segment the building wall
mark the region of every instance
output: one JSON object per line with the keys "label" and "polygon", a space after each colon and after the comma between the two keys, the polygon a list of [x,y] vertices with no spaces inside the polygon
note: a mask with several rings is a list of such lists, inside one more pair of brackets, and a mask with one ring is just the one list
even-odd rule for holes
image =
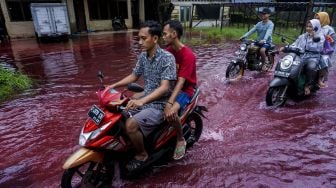
{"label": "building wall", "polygon": [[66,0],[67,7],[69,20],[70,26],[71,31],[72,33],[77,30],[76,18],[75,13],[73,0]]}
{"label": "building wall", "polygon": [[[8,33],[11,38],[20,38],[35,37],[35,29],[32,21],[12,22],[10,18],[7,6],[5,0],[1,0],[0,3],[4,17],[6,22],[6,26]],[[88,31],[95,31],[112,30],[112,20],[90,20],[88,4],[87,0],[84,0],[84,6],[86,19],[86,23]],[[71,31],[73,33],[77,31],[77,27],[73,0],[63,0],[61,1],[67,4],[67,6],[69,19]],[[128,28],[132,28],[131,2],[131,0],[127,0],[128,17],[125,21]],[[144,0],[139,0],[139,6],[140,12],[139,10],[140,21],[144,21],[145,17],[145,13]]]}
{"label": "building wall", "polygon": [[[84,1],[84,5],[86,18],[87,29],[90,31],[97,31],[112,30],[112,20],[90,20],[88,4],[88,1],[86,0]],[[127,0],[128,18],[129,19],[125,19],[125,23],[127,27],[128,28],[132,28],[133,22],[132,24],[131,6],[131,0]]]}
{"label": "building wall", "polygon": [[7,6],[5,1],[3,0],[0,2],[0,4],[2,9],[3,15],[5,19],[7,31],[9,36],[12,38],[20,38],[31,37],[35,36],[35,31],[34,26],[32,21],[13,22],[11,22]]}
{"label": "building wall", "polygon": [[112,21],[110,20],[98,20],[94,21],[88,21],[89,23],[87,24],[89,32],[90,31],[97,31],[112,30]]}

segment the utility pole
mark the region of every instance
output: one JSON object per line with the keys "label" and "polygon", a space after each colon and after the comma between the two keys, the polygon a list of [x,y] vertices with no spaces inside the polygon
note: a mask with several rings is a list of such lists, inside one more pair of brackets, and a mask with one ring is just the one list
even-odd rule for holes
{"label": "utility pole", "polygon": [[307,22],[309,18],[309,17],[313,10],[313,4],[314,6],[313,1],[314,0],[310,0],[310,1],[307,7],[306,8],[306,13],[303,26],[302,25],[301,34],[302,34],[304,30],[305,26],[305,25]]}

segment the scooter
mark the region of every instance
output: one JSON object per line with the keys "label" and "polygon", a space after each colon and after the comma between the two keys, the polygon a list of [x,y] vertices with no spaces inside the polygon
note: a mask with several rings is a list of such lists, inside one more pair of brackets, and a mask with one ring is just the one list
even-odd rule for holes
{"label": "scooter", "polygon": [[[301,99],[305,97],[304,89],[306,82],[306,77],[303,70],[304,65],[301,60],[301,55],[305,54],[305,50],[294,46],[290,46],[286,39],[282,37],[282,42],[288,43],[287,44],[284,49],[285,56],[281,59],[279,61],[276,66],[273,80],[269,83],[269,88],[266,95],[266,102],[267,106],[279,107],[284,105],[288,97],[295,99]],[[311,93],[316,92],[319,88],[317,84],[318,76],[316,75],[315,81],[311,88]],[[319,42],[320,38],[317,37],[312,40],[315,42]]]}
{"label": "scooter", "polygon": [[272,69],[274,62],[274,58],[275,54],[274,51],[275,47],[272,43],[270,49],[267,50],[266,53],[268,60],[269,63],[262,63],[260,59],[260,53],[259,55],[260,47],[258,44],[258,41],[253,40],[243,39],[242,42],[239,47],[238,51],[234,52],[236,56],[235,59],[231,61],[226,70],[226,76],[227,80],[236,80],[240,78],[244,75],[244,72],[246,69],[258,71],[267,71]]}
{"label": "scooter", "polygon": [[122,30],[127,30],[127,27],[124,19],[120,16],[118,17],[114,17],[112,20],[112,26],[115,31]]}
{"label": "scooter", "polygon": [[[125,122],[130,115],[125,111],[125,107],[131,98],[125,93],[134,92],[142,92],[143,88],[134,83],[128,85],[127,89],[120,92],[112,88],[103,86],[103,75],[100,71],[98,74],[101,86],[97,93],[99,104],[92,106],[88,113],[88,118],[82,128],[79,138],[79,145],[82,147],[72,154],[66,161],[63,166],[64,171],[61,182],[61,187],[86,187],[90,186],[95,187],[99,187],[105,185],[110,185],[114,176],[114,168],[119,169],[121,178],[132,178],[138,176],[155,165],[171,159],[176,145],[176,132],[174,128],[165,121],[154,131],[144,139],[145,147],[150,156],[142,168],[132,171],[127,171],[126,164],[134,157],[135,152],[133,147],[125,133]],[[198,141],[201,135],[203,127],[202,117],[205,117],[202,111],[207,111],[206,107],[198,105],[199,95],[199,89],[197,88],[193,97],[180,117],[181,118],[183,135],[187,143],[187,148],[190,148],[194,143]]]}

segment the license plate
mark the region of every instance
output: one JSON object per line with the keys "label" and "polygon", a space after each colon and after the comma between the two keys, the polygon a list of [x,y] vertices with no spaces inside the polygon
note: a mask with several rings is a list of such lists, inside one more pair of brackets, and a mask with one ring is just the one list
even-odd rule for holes
{"label": "license plate", "polygon": [[104,112],[95,105],[93,105],[90,110],[89,109],[88,116],[96,123],[94,124],[99,125],[102,120],[104,116]]}
{"label": "license plate", "polygon": [[290,73],[286,72],[279,71],[275,71],[275,75],[278,76],[283,77],[287,77],[285,78],[289,77]]}

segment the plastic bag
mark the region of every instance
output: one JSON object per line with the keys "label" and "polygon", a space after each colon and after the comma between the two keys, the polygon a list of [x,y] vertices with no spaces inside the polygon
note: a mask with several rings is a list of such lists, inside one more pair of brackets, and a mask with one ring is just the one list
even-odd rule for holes
{"label": "plastic bag", "polygon": [[323,54],[332,54],[334,52],[334,48],[332,47],[332,43],[334,42],[330,36],[328,35],[327,34],[326,39],[324,43]]}

